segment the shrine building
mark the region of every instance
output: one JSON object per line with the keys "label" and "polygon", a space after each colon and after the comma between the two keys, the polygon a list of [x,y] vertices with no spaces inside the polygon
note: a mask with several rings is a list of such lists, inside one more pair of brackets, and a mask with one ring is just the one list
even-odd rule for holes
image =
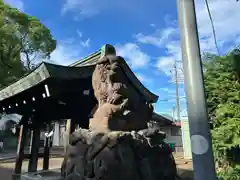
{"label": "shrine building", "polygon": [[[37,164],[39,156],[44,158],[43,167],[45,170],[49,168],[49,146],[46,138],[43,153],[39,152],[40,144],[40,134],[42,130],[49,131],[51,122],[55,122],[56,129],[58,129],[60,124],[59,122],[63,120],[68,120],[66,125],[69,132],[70,133],[74,131],[76,127],[88,128],[90,115],[97,103],[92,86],[92,75],[98,60],[101,56],[104,56],[107,51],[116,50],[110,45],[104,45],[100,50],[68,66],[59,65],[43,62],[31,72],[27,74],[19,80],[0,91],[0,113],[13,114],[18,114],[22,116],[20,123],[21,127],[19,133],[19,138],[15,170],[13,177],[21,175],[21,169],[24,158],[29,159],[28,171],[33,172],[37,171]],[[140,102],[152,103],[156,103],[159,97],[147,89],[137,78],[125,61],[121,65],[121,69],[127,79],[129,86],[129,90],[133,92],[134,99],[136,99],[136,103]],[[29,134],[31,135],[31,146],[29,154],[24,154],[24,147]],[[55,140],[55,142],[60,140]]]}

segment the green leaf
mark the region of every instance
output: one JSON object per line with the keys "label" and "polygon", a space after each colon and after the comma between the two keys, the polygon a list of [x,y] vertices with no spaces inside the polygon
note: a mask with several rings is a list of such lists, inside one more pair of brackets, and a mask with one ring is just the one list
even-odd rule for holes
{"label": "green leaf", "polygon": [[[40,22],[36,17],[30,16],[22,12],[17,9],[7,5],[1,0],[0,3],[0,88],[4,87],[15,81],[21,77],[27,72],[31,70],[36,64],[35,57],[49,58],[51,53],[53,52],[56,47],[56,42],[53,38],[49,29]],[[37,63],[41,63],[38,60]]]}

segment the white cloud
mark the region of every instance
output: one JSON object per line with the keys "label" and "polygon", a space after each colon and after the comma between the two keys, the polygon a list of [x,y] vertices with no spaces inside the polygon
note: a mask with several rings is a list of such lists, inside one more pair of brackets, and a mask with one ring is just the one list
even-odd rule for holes
{"label": "white cloud", "polygon": [[[239,7],[240,9],[240,4],[235,2],[236,1],[220,0],[210,0],[209,5],[217,35],[217,40],[223,43],[230,42],[240,35],[240,27],[236,26],[236,22],[238,22],[240,18],[240,14]],[[209,18],[206,7],[203,1],[198,3],[197,3],[196,7],[197,15],[198,26],[199,34],[201,39],[206,38],[204,39],[209,39],[209,41],[213,42],[211,38],[213,38],[212,30]],[[209,49],[213,48],[215,47],[209,47],[211,48]],[[221,10],[220,12],[218,11]]]}
{"label": "white cloud", "polygon": [[153,24],[150,24],[151,27],[155,27],[156,25],[152,23]]}
{"label": "white cloud", "polygon": [[85,40],[83,40],[83,35],[81,31],[77,30],[77,33],[80,39],[70,38],[63,40],[57,42],[59,42],[57,45],[56,49],[52,52],[51,57],[49,61],[51,61],[58,64],[64,65],[68,65],[84,57],[82,55],[84,54],[85,50],[86,49],[90,47],[90,38],[88,38]]}
{"label": "white cloud", "polygon": [[[81,31],[77,30],[77,32],[76,32],[79,37],[80,38],[70,38],[72,37],[62,40],[60,40],[58,41],[56,49],[51,53],[50,58],[48,61],[57,64],[64,65],[68,65],[75,62],[76,61],[81,60],[79,59],[84,58],[84,54],[86,54],[86,49],[90,47],[90,38],[88,38],[85,40],[83,40],[83,35]],[[44,59],[38,58],[36,58],[36,61],[40,61],[40,62]]]}
{"label": "white cloud", "polygon": [[164,91],[168,91],[170,89],[168,88],[161,88],[160,90]]}
{"label": "white cloud", "polygon": [[89,48],[90,46],[90,40],[91,42],[90,38],[88,38],[85,40],[83,40],[83,33],[79,30],[75,31],[77,32],[77,36],[78,35],[80,40],[79,41],[81,46],[85,48]]}
{"label": "white cloud", "polygon": [[171,27],[161,30],[155,30],[157,31],[153,34],[149,35],[144,35],[141,33],[139,33],[133,36],[138,40],[136,41],[147,44],[151,44],[156,46],[158,47],[162,47],[166,40],[169,40],[170,36],[174,34],[176,32],[176,28]]}
{"label": "white cloud", "polygon": [[80,30],[77,30],[76,33],[77,34],[79,38],[72,38],[72,37],[62,40],[58,41],[57,47],[56,48],[51,54],[50,60],[49,61],[54,63],[64,65],[68,65],[82,58],[86,51],[85,50],[90,47],[90,38],[87,38],[85,41],[83,34]]}
{"label": "white cloud", "polygon": [[173,89],[168,88],[164,87],[166,88],[160,88],[160,91],[162,91],[166,92],[170,94],[173,94],[177,92]]}
{"label": "white cloud", "polygon": [[172,74],[171,71],[173,69],[174,61],[174,57],[160,57],[157,62],[157,67],[159,70],[163,70],[167,75],[171,75]]}
{"label": "white cloud", "polygon": [[121,6],[119,5],[123,3],[122,2],[107,0],[95,1],[97,0],[65,0],[65,3],[62,9],[62,12],[63,14],[71,11],[72,12],[78,13],[79,16],[76,16],[75,19],[78,20],[84,18],[92,17],[92,16],[96,15],[105,10],[109,10],[110,8],[108,7],[111,7],[111,9],[116,8]]}
{"label": "white cloud", "polygon": [[77,33],[80,38],[82,38],[82,32],[79,30],[77,30]]}
{"label": "white cloud", "polygon": [[[172,80],[174,80],[175,79],[174,74],[174,63],[175,59],[177,61],[181,60],[181,51],[179,38],[177,37],[178,33],[177,28],[171,27],[170,27],[160,30],[156,30],[155,34],[149,35],[144,35],[140,33],[136,35],[135,36],[138,42],[146,44],[150,44],[160,48],[162,48],[166,49],[166,56],[162,56],[157,59],[157,63],[156,66],[159,70],[164,72],[166,75],[171,76]],[[178,61],[177,66],[177,71],[179,79],[183,80],[183,76],[182,65]]]}
{"label": "white cloud", "polygon": [[176,78],[175,75],[177,71],[177,78],[179,83],[183,83],[183,77],[184,79],[182,64],[181,62],[177,62],[176,67],[176,72],[174,66],[174,62],[176,58],[174,54],[169,54],[169,56],[165,56],[161,57],[158,58],[156,66],[159,70],[163,72],[168,76],[172,79],[171,80],[170,82],[175,82],[176,80]]}
{"label": "white cloud", "polygon": [[131,43],[127,43],[123,45],[118,45],[114,46],[116,47],[117,54],[125,58],[132,68],[141,68],[147,65],[147,64],[150,60],[150,58],[146,53],[142,52],[139,46],[135,44]]}
{"label": "white cloud", "polygon": [[79,60],[81,58],[80,53],[81,55],[81,48],[79,47],[74,46],[64,43],[59,43],[56,48],[51,55],[50,61],[52,61],[57,64],[64,65],[68,65],[74,62],[75,61]]}
{"label": "white cloud", "polygon": [[[175,87],[167,86],[159,89],[157,95],[158,93],[161,98],[160,97],[159,102],[163,102],[166,103],[166,102],[170,103],[174,103],[175,105],[176,101],[176,89]],[[179,87],[178,90],[180,104],[182,107],[186,103],[186,99],[185,92],[183,87]]]}
{"label": "white cloud", "polygon": [[[94,4],[94,0],[66,0],[66,2],[63,7],[62,9],[62,13],[65,13],[71,10],[75,11],[78,10],[80,15],[87,17],[89,17],[99,13],[99,9],[102,7],[97,6]],[[100,5],[102,4],[100,3],[99,3]]]}
{"label": "white cloud", "polygon": [[146,78],[142,75],[140,74],[136,74],[135,72],[136,77],[140,80],[139,81],[143,82],[145,79]]}
{"label": "white cloud", "polygon": [[147,86],[152,85],[152,82],[153,84],[154,80],[148,76],[145,75],[141,73],[135,73],[136,76],[139,80],[141,82],[145,85]]}
{"label": "white cloud", "polygon": [[78,40],[71,38],[69,38],[58,42],[56,49],[52,52],[51,57],[49,61],[51,61],[58,64],[64,65],[68,65],[84,57],[81,56],[85,53],[84,52],[85,48],[88,48],[90,45],[90,41],[89,37],[87,40]]}
{"label": "white cloud", "polygon": [[24,11],[24,5],[22,1],[20,0],[4,0],[5,3],[11,5],[11,6],[16,8],[20,10],[20,11]]}
{"label": "white cloud", "polygon": [[90,38],[86,39],[88,40],[82,41],[80,43],[83,47],[88,48],[90,45]]}
{"label": "white cloud", "polygon": [[[209,0],[209,4],[210,8],[216,31],[217,40],[218,44],[221,54],[225,54],[228,50],[237,45],[240,41],[240,26],[236,26],[236,24],[240,18],[240,4],[234,1],[224,0]],[[156,65],[159,70],[164,71],[168,75],[173,75],[169,71],[173,68],[173,64],[174,60],[181,61],[181,53],[179,33],[176,23],[169,24],[169,16],[168,18],[168,24],[166,21],[166,25],[170,26],[163,29],[159,29],[155,31],[155,33],[149,35],[145,35],[141,33],[135,35],[136,41],[146,44],[150,44],[160,48],[165,49],[166,55],[159,57]],[[212,30],[211,25],[204,1],[196,1],[196,8],[198,27],[200,43],[201,51],[206,52],[216,53],[216,48],[214,42]],[[179,69],[178,73],[181,79],[183,78],[181,63],[178,63]]]}
{"label": "white cloud", "polygon": [[[109,15],[119,13],[126,15],[126,16],[135,14],[134,15],[134,17],[138,17],[142,19],[141,14],[146,13],[144,14],[151,12],[152,14],[152,4],[145,1],[134,0],[128,1],[130,0],[64,0],[64,3],[62,9],[62,14],[71,13],[74,15],[74,20],[83,20],[83,19],[92,17],[96,15],[103,14],[107,14]],[[148,7],[150,8],[145,8]]]}

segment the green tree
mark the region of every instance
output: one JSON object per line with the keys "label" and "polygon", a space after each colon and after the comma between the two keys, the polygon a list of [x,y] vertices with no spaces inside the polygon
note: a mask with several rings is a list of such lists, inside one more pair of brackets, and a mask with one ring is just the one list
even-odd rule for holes
{"label": "green tree", "polygon": [[9,7],[11,6],[4,4],[3,0],[0,0],[0,64],[1,68],[0,73],[3,73],[0,75],[1,79],[0,84],[4,80],[4,86],[10,82],[23,75],[27,71],[32,70],[37,63],[36,60],[49,58],[51,53],[56,47],[56,42],[53,38],[51,34],[49,29],[42,24],[37,18],[33,17],[21,12],[15,8]]}
{"label": "green tree", "polygon": [[[0,89],[6,86],[17,79],[22,76],[25,72],[24,66],[20,58],[20,48],[18,44],[18,40],[14,35],[14,31],[12,27],[6,25],[4,18],[0,12]],[[0,2],[0,10],[1,8],[1,0]]]}
{"label": "green tree", "polygon": [[[33,17],[21,12],[15,8],[13,8],[3,2],[3,0],[0,0],[0,90],[10,84],[19,79],[34,68],[39,62],[39,59],[45,59],[49,58],[51,53],[56,47],[56,42],[53,38],[51,34],[49,29],[42,24],[37,18]],[[0,120],[2,115],[0,114]]]}
{"label": "green tree", "polygon": [[211,56],[211,58],[204,61],[204,73],[206,92],[208,106],[210,119],[213,126],[212,132],[214,153],[218,172],[220,176],[230,180],[236,180],[240,179],[239,159],[236,154],[239,153],[240,147],[240,85],[236,71],[235,55],[231,52],[225,56]]}

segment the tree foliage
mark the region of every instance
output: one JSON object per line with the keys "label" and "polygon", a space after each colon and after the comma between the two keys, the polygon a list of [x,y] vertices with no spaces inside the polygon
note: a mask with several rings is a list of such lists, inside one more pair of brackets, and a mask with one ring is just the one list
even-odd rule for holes
{"label": "tree foliage", "polygon": [[[15,8],[13,8],[8,5],[4,4],[3,0],[0,0],[0,90],[5,87],[16,81],[34,68],[38,64],[40,59],[45,59],[49,58],[51,53],[56,47],[56,42],[53,38],[51,34],[49,29],[42,24],[37,18],[33,17],[21,12]],[[5,134],[12,134],[8,127],[5,131],[1,131],[2,135]],[[0,113],[0,121],[2,115],[4,115]],[[17,132],[15,135],[18,136]]]}
{"label": "tree foliage", "polygon": [[5,4],[0,0],[0,88],[4,87],[8,85],[19,78],[28,71],[29,71],[37,64],[36,60],[49,58],[51,53],[56,47],[56,42],[53,38],[51,34],[49,29],[42,24],[37,18],[33,17],[21,12],[20,11]]}
{"label": "tree foliage", "polygon": [[234,55],[232,52],[224,56],[211,56],[211,58],[206,60],[204,66],[204,73],[206,92],[208,106],[210,119],[212,123],[213,127],[212,131],[214,152],[218,171],[220,176],[224,177],[224,179],[240,179],[240,175],[236,175],[240,172],[239,163],[239,158],[237,155],[240,149],[240,84],[238,74],[236,71],[236,67],[234,63],[236,60]]}

